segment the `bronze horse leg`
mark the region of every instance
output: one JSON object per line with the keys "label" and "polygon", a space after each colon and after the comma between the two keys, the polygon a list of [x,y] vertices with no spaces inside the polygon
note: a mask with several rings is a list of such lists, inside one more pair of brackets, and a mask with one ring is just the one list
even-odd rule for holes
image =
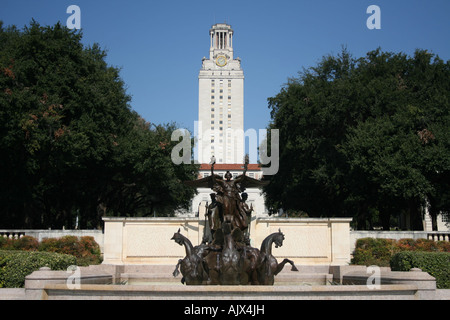
{"label": "bronze horse leg", "polygon": [[179,272],[179,267],[181,264],[182,260],[180,259],[179,259],[174,271],[173,272],[173,276],[175,277],[179,275],[180,271]]}
{"label": "bronze horse leg", "polygon": [[275,270],[274,275],[277,275],[283,269],[285,264],[287,263],[291,264],[291,271],[298,271],[298,270],[295,265],[294,262],[288,259],[284,259],[281,263],[277,265],[276,272]]}

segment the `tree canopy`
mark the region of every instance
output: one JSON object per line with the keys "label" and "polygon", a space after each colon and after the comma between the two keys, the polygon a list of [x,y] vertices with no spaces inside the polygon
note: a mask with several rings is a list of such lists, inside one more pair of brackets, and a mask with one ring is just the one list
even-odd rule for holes
{"label": "tree canopy", "polygon": [[81,228],[93,228],[101,225],[101,217],[105,215],[139,216],[172,214],[177,208],[187,207],[195,190],[181,187],[180,181],[194,179],[198,168],[194,165],[175,166],[170,159],[171,151],[175,143],[171,141],[171,132],[177,128],[175,124],[158,125],[147,122],[131,109],[130,103],[131,99],[117,68],[110,66],[105,62],[106,53],[97,44],[87,47],[82,44],[82,33],[57,24],[53,26],[42,26],[33,21],[21,31],[14,26],[4,28],[0,23],[0,225],[5,228],[73,228],[77,217]]}
{"label": "tree canopy", "polygon": [[380,49],[369,52],[365,57],[355,58],[344,48],[337,56],[325,56],[316,66],[301,72],[297,78],[290,79],[276,96],[268,99],[272,120],[268,128],[280,129],[280,169],[265,190],[269,206],[305,212],[310,216],[344,216],[355,217],[355,227],[362,229],[373,227],[373,223],[379,223],[385,229],[389,229],[392,219],[401,215],[403,219],[402,228],[422,229],[422,209],[426,204],[434,218],[439,211],[450,212],[450,63],[425,50],[417,50],[412,57],[402,53],[384,52]]}

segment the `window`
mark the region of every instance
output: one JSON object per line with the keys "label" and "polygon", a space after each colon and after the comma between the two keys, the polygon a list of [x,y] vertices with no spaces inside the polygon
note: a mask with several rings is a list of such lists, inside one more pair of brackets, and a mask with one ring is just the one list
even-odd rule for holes
{"label": "window", "polygon": [[441,212],[441,218],[442,222],[448,223],[449,221],[450,223],[450,215],[447,211],[447,213],[443,212]]}

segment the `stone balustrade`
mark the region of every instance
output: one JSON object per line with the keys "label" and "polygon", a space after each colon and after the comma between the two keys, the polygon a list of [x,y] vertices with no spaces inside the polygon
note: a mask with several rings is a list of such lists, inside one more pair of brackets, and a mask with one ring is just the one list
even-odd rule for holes
{"label": "stone balustrade", "polygon": [[450,241],[450,232],[444,231],[428,231],[427,234],[427,239],[437,241]]}
{"label": "stone balustrade", "polygon": [[18,239],[26,235],[24,230],[0,230],[0,237],[5,238],[14,239]]}

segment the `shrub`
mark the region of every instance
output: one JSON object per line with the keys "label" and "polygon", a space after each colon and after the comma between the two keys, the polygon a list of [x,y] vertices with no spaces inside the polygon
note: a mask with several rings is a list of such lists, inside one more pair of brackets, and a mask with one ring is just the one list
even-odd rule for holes
{"label": "shrub", "polygon": [[450,252],[422,252],[404,251],[394,254],[390,261],[390,266],[393,271],[408,271],[412,268],[419,268],[436,278],[436,286],[440,289],[450,289]]}
{"label": "shrub", "polygon": [[361,265],[368,265],[389,266],[389,262],[390,258],[397,250],[395,246],[395,240],[389,239],[364,238],[357,240],[356,246],[351,263]]}
{"label": "shrub", "polygon": [[12,239],[1,237],[0,238],[0,249],[9,250],[18,250],[33,251],[37,251],[39,244],[39,242],[34,238],[30,236],[24,236],[18,239]]}
{"label": "shrub", "polygon": [[5,246],[6,248],[6,245],[8,241],[9,240],[5,237],[0,236],[0,249],[4,248]]}
{"label": "shrub", "polygon": [[100,247],[95,241],[93,237],[89,236],[78,237],[74,236],[67,236],[59,238],[51,238],[43,239],[40,243],[34,238],[29,236],[25,236],[19,239],[14,239],[0,238],[0,249],[9,250],[24,250],[28,251],[51,252],[74,255],[77,259],[79,266],[86,266],[92,264],[98,264],[102,262]]}
{"label": "shrub", "polygon": [[13,245],[14,249],[19,250],[32,251],[36,251],[38,250],[39,242],[34,238],[30,236],[24,236],[20,238],[14,241],[13,240]]}
{"label": "shrub", "polygon": [[391,257],[395,254],[402,251],[439,252],[450,252],[450,246],[449,242],[443,241],[436,241],[424,239],[412,240],[414,239],[401,239],[399,240],[387,239],[367,238],[363,238],[357,240],[355,249],[351,263],[359,265],[368,265],[389,266]]}
{"label": "shrub", "polygon": [[94,238],[90,236],[86,236],[79,238],[75,236],[67,236],[57,239],[53,238],[43,239],[39,246],[39,251],[54,252],[65,254],[69,254],[73,255],[77,257],[78,265],[82,266],[86,266],[92,264],[97,264],[101,263],[101,254],[99,245],[95,242]]}
{"label": "shrub", "polygon": [[75,256],[48,252],[18,251],[0,250],[0,287],[19,288],[24,286],[25,277],[40,268],[45,266],[49,267],[53,270],[66,270],[69,266],[78,264]]}

